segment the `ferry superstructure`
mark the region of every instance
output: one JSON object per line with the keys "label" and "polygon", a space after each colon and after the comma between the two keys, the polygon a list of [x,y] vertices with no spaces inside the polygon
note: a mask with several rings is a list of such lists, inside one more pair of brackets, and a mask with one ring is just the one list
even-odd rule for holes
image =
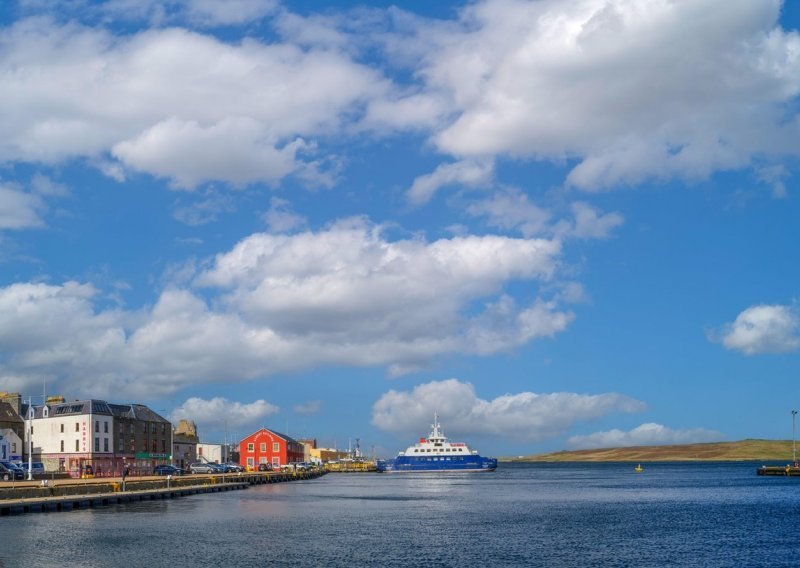
{"label": "ferry superstructure", "polygon": [[485,472],[494,471],[497,467],[497,459],[480,456],[478,452],[469,448],[465,443],[449,442],[442,432],[438,417],[435,413],[431,432],[427,438],[420,438],[419,442],[400,452],[396,458],[389,460],[379,460],[377,464],[377,471],[388,473],[462,472]]}

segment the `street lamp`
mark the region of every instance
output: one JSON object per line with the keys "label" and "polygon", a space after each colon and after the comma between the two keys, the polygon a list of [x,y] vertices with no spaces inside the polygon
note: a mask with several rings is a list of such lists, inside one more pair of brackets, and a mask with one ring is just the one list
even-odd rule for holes
{"label": "street lamp", "polygon": [[791,410],[793,426],[792,425],[793,433],[793,463],[797,468],[797,462],[795,434],[795,426],[796,416],[799,412],[796,410]]}

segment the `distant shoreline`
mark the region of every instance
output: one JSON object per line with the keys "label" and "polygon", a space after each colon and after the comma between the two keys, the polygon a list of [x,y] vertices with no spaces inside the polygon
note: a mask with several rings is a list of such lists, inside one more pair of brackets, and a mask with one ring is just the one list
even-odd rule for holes
{"label": "distant shoreline", "polygon": [[691,462],[718,461],[766,461],[791,462],[793,454],[792,440],[776,440],[746,439],[741,441],[655,446],[642,446],[563,451],[525,456],[500,458],[501,462],[653,462],[659,461],[670,462],[680,461]]}

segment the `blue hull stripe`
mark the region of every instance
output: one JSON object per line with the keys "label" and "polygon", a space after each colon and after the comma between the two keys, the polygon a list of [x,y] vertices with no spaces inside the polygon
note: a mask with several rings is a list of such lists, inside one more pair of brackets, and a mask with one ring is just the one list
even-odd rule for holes
{"label": "blue hull stripe", "polygon": [[450,459],[444,456],[433,458],[424,458],[404,456],[400,456],[392,460],[378,461],[377,468],[379,472],[397,473],[406,472],[410,473],[439,472],[473,472],[494,471],[497,466],[497,460],[493,458],[486,458],[479,456],[455,456]]}

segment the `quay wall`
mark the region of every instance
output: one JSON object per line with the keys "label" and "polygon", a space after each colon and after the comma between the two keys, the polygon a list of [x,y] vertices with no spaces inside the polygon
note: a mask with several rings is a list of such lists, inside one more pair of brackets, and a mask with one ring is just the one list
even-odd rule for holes
{"label": "quay wall", "polygon": [[128,478],[123,482],[122,478],[114,478],[50,481],[46,485],[41,482],[9,482],[0,484],[0,516],[34,512],[65,511],[76,509],[110,505],[139,500],[172,498],[202,493],[243,489],[255,485],[311,479],[324,475],[325,471],[305,472],[268,472],[234,473],[222,475],[190,475],[168,478],[155,476]]}

